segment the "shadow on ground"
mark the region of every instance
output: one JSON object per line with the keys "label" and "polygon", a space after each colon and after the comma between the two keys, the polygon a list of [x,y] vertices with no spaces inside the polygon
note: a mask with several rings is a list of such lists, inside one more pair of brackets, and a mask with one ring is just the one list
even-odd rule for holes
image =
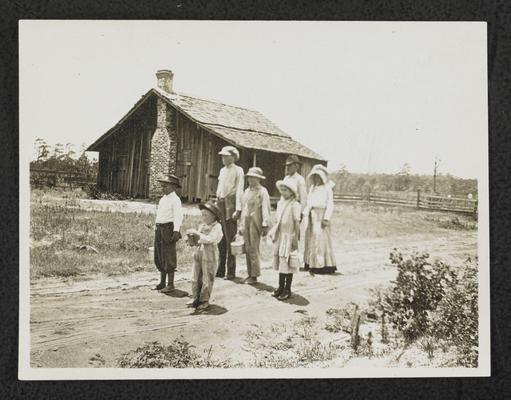
{"label": "shadow on ground", "polygon": [[166,295],[172,297],[180,298],[188,296],[188,292],[178,289],[176,289],[171,292],[167,293],[163,293]]}
{"label": "shadow on ground", "polygon": [[204,310],[199,311],[195,310],[192,313],[192,315],[198,315],[202,314],[211,315],[220,315],[224,314],[228,311],[225,307],[214,304],[210,304],[208,308]]}
{"label": "shadow on ground", "polygon": [[309,301],[304,297],[298,294],[294,293],[292,293],[291,297],[287,300],[281,301],[284,303],[296,305],[301,306],[305,306],[309,304]]}

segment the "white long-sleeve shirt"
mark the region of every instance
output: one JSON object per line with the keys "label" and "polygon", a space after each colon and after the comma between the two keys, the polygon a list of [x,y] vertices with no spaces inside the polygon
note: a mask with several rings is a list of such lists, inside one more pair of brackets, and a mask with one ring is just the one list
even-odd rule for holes
{"label": "white long-sleeve shirt", "polygon": [[323,219],[328,220],[331,218],[333,211],[334,204],[333,201],[333,196],[332,185],[328,184],[317,185],[319,186],[314,185],[310,187],[309,193],[307,199],[307,204],[303,212],[303,216],[307,216],[312,208],[325,208],[325,213]]}
{"label": "white long-sleeve shirt", "polygon": [[220,169],[218,180],[217,194],[217,198],[225,198],[235,194],[236,198],[236,211],[242,211],[242,197],[244,189],[244,174],[243,169],[234,163],[233,163],[228,166],[225,166]]}
{"label": "white long-sleeve shirt", "polygon": [[[222,240],[223,234],[221,223],[215,222],[209,233],[209,234],[200,233],[198,243],[201,244],[217,244]],[[199,227],[199,231],[201,230]]]}
{"label": "white long-sleeve shirt", "polygon": [[179,231],[182,224],[183,217],[181,200],[180,199],[175,192],[170,193],[170,194],[162,196],[158,204],[156,212],[156,222],[157,224],[173,222],[174,226],[174,231]]}
{"label": "white long-sleeve shirt", "polygon": [[296,172],[291,175],[286,175],[283,180],[284,184],[287,181],[295,181],[297,186],[298,196],[296,200],[301,203],[301,207],[302,211],[305,207],[307,202],[307,192],[305,180],[298,172]]}

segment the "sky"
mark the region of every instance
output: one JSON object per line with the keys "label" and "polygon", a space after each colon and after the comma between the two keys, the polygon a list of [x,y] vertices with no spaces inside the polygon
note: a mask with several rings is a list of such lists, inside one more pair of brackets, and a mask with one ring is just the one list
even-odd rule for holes
{"label": "sky", "polygon": [[486,170],[487,148],[486,23],[336,22],[255,22],[153,21],[20,21],[20,143],[33,143],[38,136],[50,143],[90,144],[122,118],[141,96],[156,85],[155,71],[168,68],[174,72],[174,91],[194,95],[260,111],[291,136],[328,159],[330,170],[342,165],[352,172],[397,172],[404,163],[410,164],[412,173],[432,174],[435,157],[440,159],[439,172],[467,178],[478,178]]}

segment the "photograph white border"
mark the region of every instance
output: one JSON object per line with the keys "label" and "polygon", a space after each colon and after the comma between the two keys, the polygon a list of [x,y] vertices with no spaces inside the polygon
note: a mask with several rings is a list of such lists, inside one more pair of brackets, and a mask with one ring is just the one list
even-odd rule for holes
{"label": "photograph white border", "polygon": [[[19,140],[19,247],[19,359],[18,379],[23,380],[105,380],[120,379],[124,380],[141,379],[218,379],[232,378],[237,379],[249,378],[266,379],[293,378],[297,379],[320,378],[367,378],[410,377],[475,377],[490,376],[490,304],[489,257],[489,191],[488,160],[488,131],[484,132],[485,136],[485,148],[481,149],[484,159],[484,168],[478,177],[478,254],[479,276],[479,356],[477,368],[351,368],[307,368],[285,369],[241,368],[220,369],[135,369],[111,368],[34,368],[30,366],[30,262],[29,257],[30,199],[29,163],[33,145],[24,134],[24,122],[29,116],[24,114],[24,99],[21,91],[23,76],[22,64],[23,50],[21,45],[23,37],[20,30],[19,53],[20,57]],[[487,22],[456,22],[458,23],[477,24],[483,34],[481,41],[485,47],[484,54],[487,55]],[[487,122],[488,108],[482,111]],[[20,27],[28,20],[19,20]],[[440,23],[444,22],[412,22],[416,23]],[[485,63],[485,76],[487,76],[487,63]],[[367,21],[354,23],[371,24]],[[487,89],[485,103],[488,104]],[[142,21],[149,24],[155,21]]]}

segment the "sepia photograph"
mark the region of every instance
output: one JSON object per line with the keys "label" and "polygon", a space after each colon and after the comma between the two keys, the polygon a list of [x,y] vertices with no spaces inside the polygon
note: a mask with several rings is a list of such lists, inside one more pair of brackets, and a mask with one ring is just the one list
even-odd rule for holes
{"label": "sepia photograph", "polygon": [[23,20],[19,22],[20,157],[20,282],[19,379],[27,380],[108,379],[303,378],[490,376],[488,121],[486,23],[477,22],[133,21]]}

